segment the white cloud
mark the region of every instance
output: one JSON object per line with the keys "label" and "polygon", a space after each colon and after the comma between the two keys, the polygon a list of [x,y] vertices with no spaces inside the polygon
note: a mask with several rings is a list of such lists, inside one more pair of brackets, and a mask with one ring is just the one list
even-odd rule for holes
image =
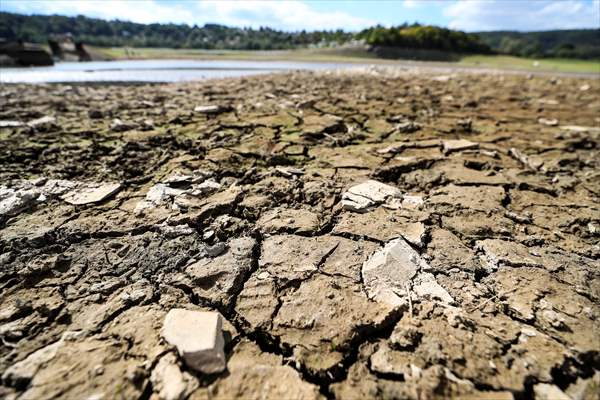
{"label": "white cloud", "polygon": [[77,0],[52,0],[24,1],[2,0],[3,9],[9,9],[16,12],[27,13],[74,15],[81,14],[92,17],[107,19],[119,19],[142,23],[161,22],[185,23],[202,25],[209,22],[233,26],[254,27],[267,26],[278,29],[290,31],[294,30],[337,29],[356,30],[373,25],[376,21],[351,15],[342,11],[322,12],[314,10],[309,4],[297,0],[279,1],[205,1],[159,2],[152,0]]}
{"label": "white cloud", "polygon": [[83,15],[105,19],[121,19],[140,23],[163,22],[193,23],[194,16],[192,12],[174,4],[170,5],[160,4],[152,0],[137,0],[133,1],[121,0],[106,1],[96,0],[79,1],[65,0],[19,1],[1,0],[7,5],[11,5],[10,9],[19,12],[33,14]]}
{"label": "white cloud", "polygon": [[197,3],[201,11],[206,13],[217,22],[228,25],[257,27],[264,26],[287,30],[339,29],[356,30],[375,24],[373,20],[353,16],[343,11],[323,12],[314,10],[309,4],[299,1],[254,1],[250,0],[242,1],[202,1]]}
{"label": "white cloud", "polygon": [[600,0],[587,1],[581,0],[545,0],[531,1],[515,0],[511,1],[505,0],[460,0],[444,8],[444,15],[449,18],[448,27],[468,31],[507,30],[537,30],[592,28],[600,28]]}

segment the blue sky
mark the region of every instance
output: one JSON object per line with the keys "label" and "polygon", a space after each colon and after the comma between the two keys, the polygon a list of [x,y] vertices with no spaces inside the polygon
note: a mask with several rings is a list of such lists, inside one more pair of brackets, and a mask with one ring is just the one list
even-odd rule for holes
{"label": "blue sky", "polygon": [[534,30],[592,28],[600,28],[600,0],[396,0],[330,1],[293,0],[285,1],[263,0],[212,1],[200,0],[0,0],[0,10],[30,14],[40,14],[83,15],[107,19],[120,19],[143,23],[166,22],[194,24],[217,23],[233,26],[269,26],[277,29],[288,30],[337,29],[358,30],[378,23],[387,26],[400,24],[404,22],[417,22],[442,26],[468,31],[501,30]]}

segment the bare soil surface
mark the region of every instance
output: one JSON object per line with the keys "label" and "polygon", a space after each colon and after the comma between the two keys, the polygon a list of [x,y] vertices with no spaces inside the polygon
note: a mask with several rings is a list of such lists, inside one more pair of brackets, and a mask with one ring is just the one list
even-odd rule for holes
{"label": "bare soil surface", "polygon": [[[197,83],[142,85],[4,85],[1,89],[0,140],[0,397],[10,399],[234,399],[355,399],[382,398],[597,399],[600,388],[600,81],[592,79],[504,74],[364,73],[295,73]],[[191,369],[161,335],[166,313],[173,308],[219,312],[223,317],[227,370],[208,376]]]}

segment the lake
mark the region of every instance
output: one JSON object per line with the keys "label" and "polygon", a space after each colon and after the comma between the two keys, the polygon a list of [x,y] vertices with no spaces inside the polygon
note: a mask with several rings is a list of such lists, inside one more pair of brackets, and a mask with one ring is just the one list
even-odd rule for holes
{"label": "lake", "polygon": [[49,67],[32,67],[0,68],[0,83],[45,83],[68,82],[173,82],[244,76],[294,70],[316,70],[346,68],[366,65],[337,63],[269,61],[168,60],[127,60],[123,61],[73,62],[61,62]]}

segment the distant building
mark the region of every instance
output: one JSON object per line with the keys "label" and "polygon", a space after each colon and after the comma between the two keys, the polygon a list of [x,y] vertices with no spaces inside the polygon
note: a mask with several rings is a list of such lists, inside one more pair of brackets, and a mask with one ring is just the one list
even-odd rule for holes
{"label": "distant building", "polygon": [[56,60],[65,61],[91,61],[92,58],[85,48],[83,42],[75,42],[71,34],[67,33],[62,35],[53,35],[48,41],[53,56]]}
{"label": "distant building", "polygon": [[49,66],[55,64],[49,52],[45,50],[42,46],[30,43],[25,43],[21,40],[17,41],[7,41],[0,38],[0,65],[9,66]]}

